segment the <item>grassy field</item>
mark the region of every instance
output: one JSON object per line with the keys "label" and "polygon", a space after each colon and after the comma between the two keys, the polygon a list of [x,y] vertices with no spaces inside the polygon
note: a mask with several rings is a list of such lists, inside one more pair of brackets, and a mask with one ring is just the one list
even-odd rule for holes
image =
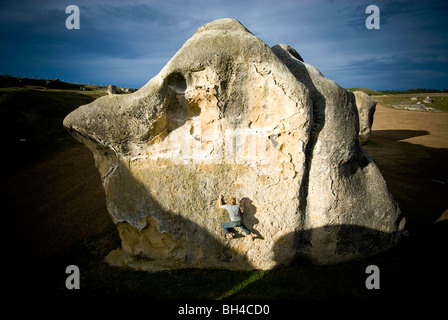
{"label": "grassy field", "polygon": [[346,90],[353,91],[360,91],[364,92],[369,95],[382,95],[385,94],[379,91],[374,90],[367,88],[349,88]]}
{"label": "grassy field", "polygon": [[[448,94],[444,93],[429,93],[425,94],[399,94],[383,95],[373,96],[374,100],[375,100],[382,105],[393,109],[393,105],[406,104],[415,104],[419,102],[435,109],[439,110],[443,112],[448,112]],[[426,104],[423,101],[428,95],[434,102]],[[414,96],[418,100],[411,100]]]}
{"label": "grassy field", "polygon": [[[446,266],[447,219],[434,223],[446,208],[445,187],[437,184],[423,185],[412,179],[423,171],[430,177],[442,169],[448,159],[446,149],[422,148],[390,138],[389,132],[384,130],[378,136],[374,135],[366,148],[384,172],[384,176],[407,218],[410,235],[389,251],[362,260],[331,266],[320,267],[298,259],[289,267],[268,271],[237,272],[225,270],[202,270],[190,269],[151,273],[113,267],[106,264],[103,257],[121,245],[119,235],[106,210],[104,192],[90,151],[74,141],[62,127],[62,120],[70,111],[103,95],[103,91],[63,90],[34,87],[11,87],[0,89],[0,109],[2,133],[8,151],[15,156],[10,165],[2,174],[2,191],[5,197],[7,236],[6,253],[9,263],[6,275],[13,283],[3,289],[18,299],[35,299],[49,301],[62,301],[122,299],[126,301],[143,300],[202,299],[340,300],[423,301],[427,298],[438,301],[440,289],[445,288]],[[67,290],[65,286],[65,267],[76,264],[81,270],[81,290]],[[365,285],[366,275],[365,270],[368,265],[378,265],[381,271],[381,290],[368,290]],[[428,191],[429,197],[413,197],[417,202],[408,199],[406,188],[395,169],[406,164],[406,185],[414,184],[416,195]],[[411,155],[422,154],[418,157],[395,158],[391,163],[390,151]],[[445,102],[444,96],[431,96],[443,110]],[[403,96],[390,99],[407,99]],[[381,96],[375,99],[389,99]]]}
{"label": "grassy field", "polygon": [[17,160],[20,162],[24,157],[35,156],[39,154],[43,155],[74,143],[72,138],[67,135],[62,125],[62,121],[66,115],[78,106],[89,103],[105,93],[99,90],[89,91],[48,89],[41,87],[27,86],[25,87],[14,87],[0,88],[0,131],[1,135],[4,139],[7,149],[17,155]]}
{"label": "grassy field", "polygon": [[[385,94],[382,92],[366,88],[350,88],[347,90],[354,91],[361,91],[366,93],[369,95],[380,104],[389,108],[393,108],[393,105],[408,104],[415,104],[418,102],[442,112],[448,112],[448,93],[410,93],[402,94],[404,93],[392,94]],[[431,103],[424,103],[423,101],[428,95],[434,101]],[[414,96],[418,100],[411,100]]]}

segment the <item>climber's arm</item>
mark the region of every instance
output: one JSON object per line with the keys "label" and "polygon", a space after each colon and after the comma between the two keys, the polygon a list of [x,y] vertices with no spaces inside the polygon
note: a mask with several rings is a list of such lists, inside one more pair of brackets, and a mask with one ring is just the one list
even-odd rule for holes
{"label": "climber's arm", "polygon": [[223,196],[221,195],[219,195],[218,204],[219,208],[224,209],[225,209],[224,204],[222,202]]}

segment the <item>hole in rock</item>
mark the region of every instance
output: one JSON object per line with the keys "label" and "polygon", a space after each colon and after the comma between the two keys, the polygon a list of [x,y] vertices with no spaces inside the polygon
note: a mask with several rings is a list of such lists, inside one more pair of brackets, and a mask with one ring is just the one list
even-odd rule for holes
{"label": "hole in rock", "polygon": [[166,78],[166,82],[169,88],[176,92],[180,93],[181,92],[185,92],[187,86],[185,78],[180,73],[176,72],[171,74]]}

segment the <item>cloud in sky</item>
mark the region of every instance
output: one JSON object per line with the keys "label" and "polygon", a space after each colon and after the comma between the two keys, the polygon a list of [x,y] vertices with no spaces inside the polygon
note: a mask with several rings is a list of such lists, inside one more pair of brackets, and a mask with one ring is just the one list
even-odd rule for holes
{"label": "cloud in sky", "polygon": [[[201,25],[220,18],[231,17],[240,21],[257,36],[270,46],[280,43],[286,43],[294,47],[307,62],[315,66],[326,76],[344,87],[368,87],[373,89],[448,88],[448,42],[446,38],[448,5],[443,1],[422,2],[412,1],[301,1],[270,0],[230,1],[197,0],[191,1],[139,1],[73,0],[43,1],[19,0],[0,2],[0,57],[3,62],[0,67],[0,73],[31,77],[52,78],[81,83],[114,84],[124,87],[140,87],[157,74],[182,45]],[[365,10],[370,3],[380,7],[380,30],[367,30],[365,26],[366,15]],[[67,15],[64,8],[75,3],[80,9],[80,30],[68,30],[64,27]]]}

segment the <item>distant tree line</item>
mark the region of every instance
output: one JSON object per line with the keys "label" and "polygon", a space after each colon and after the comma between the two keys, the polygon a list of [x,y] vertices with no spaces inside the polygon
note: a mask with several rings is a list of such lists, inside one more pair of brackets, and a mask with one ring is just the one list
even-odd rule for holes
{"label": "distant tree line", "polygon": [[433,89],[419,88],[417,89],[413,89],[398,91],[400,90],[382,90],[381,92],[388,94],[408,94],[427,93],[448,93],[448,89],[442,89],[444,90],[437,89]]}
{"label": "distant tree line", "polygon": [[61,81],[58,79],[37,79],[17,77],[12,76],[8,75],[0,75],[0,87],[4,88],[5,87],[16,87],[33,86],[37,86],[55,89],[80,89],[80,84],[74,84]]}

